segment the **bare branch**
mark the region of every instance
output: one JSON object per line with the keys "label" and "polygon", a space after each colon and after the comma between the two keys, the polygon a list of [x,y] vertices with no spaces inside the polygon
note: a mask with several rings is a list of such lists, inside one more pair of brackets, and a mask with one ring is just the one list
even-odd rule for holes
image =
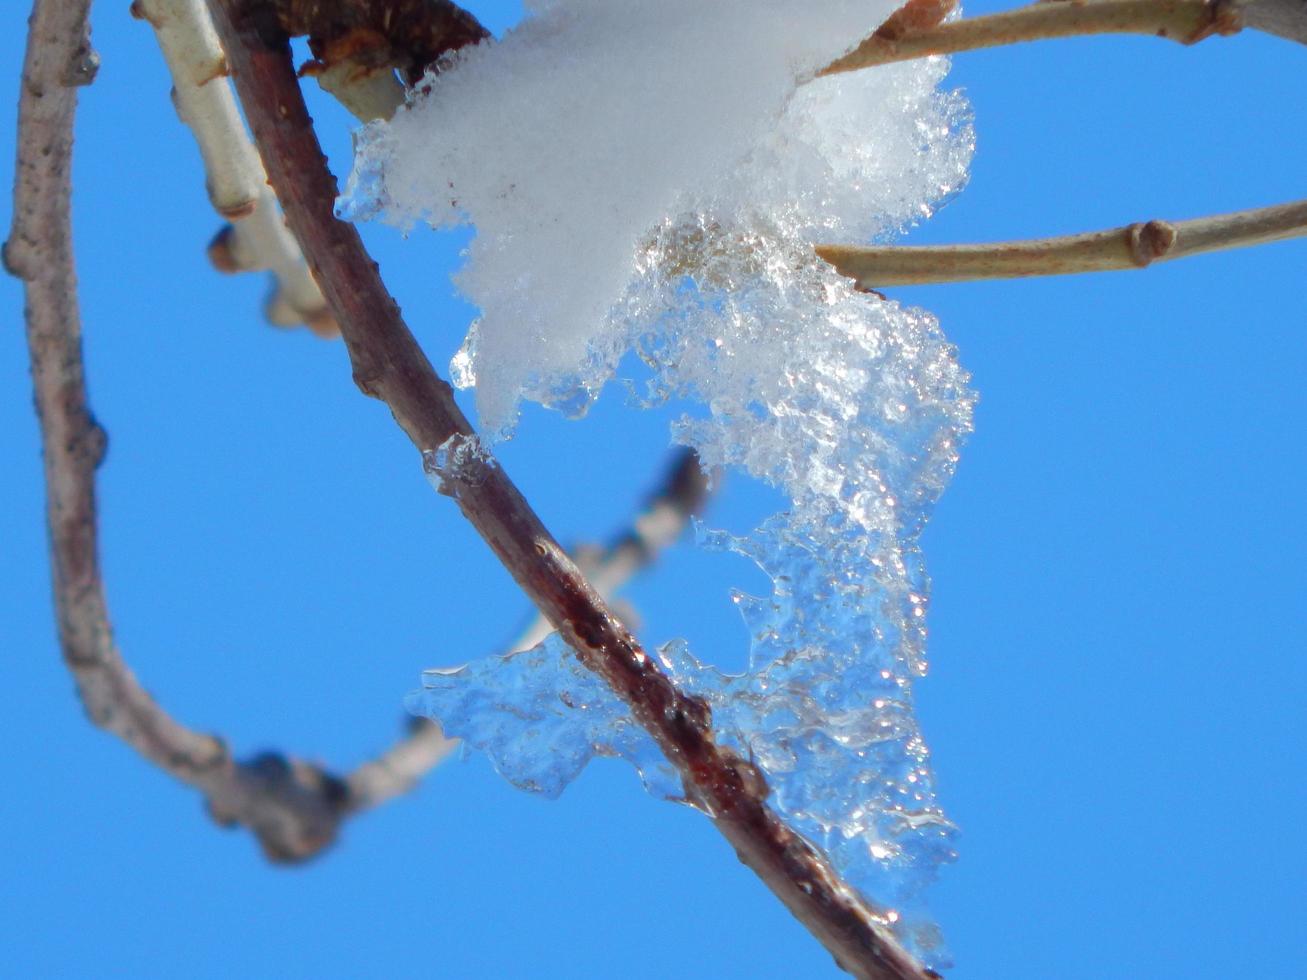
{"label": "bare branch", "polygon": [[912,8],[938,5],[941,0],[912,0],[858,46],[817,73],[819,77],[928,56],[948,54],[1031,41],[1094,34],[1137,34],[1167,38],[1189,45],[1213,35],[1230,35],[1239,32],[1244,22],[1239,0],[1044,0],[1012,11],[943,23],[901,15]]}
{"label": "bare branch", "polygon": [[173,98],[179,117],[191,129],[204,163],[210,200],[217,212],[230,222],[208,248],[213,265],[223,272],[271,270],[277,285],[264,313],[272,323],[283,326],[305,323],[322,336],[334,336],[337,332],[321,294],[281,216],[257,154],[246,133],[227,79],[225,62],[203,0],[133,0],[132,15],[151,23],[173,80]]}
{"label": "bare branch", "polygon": [[420,452],[432,453],[442,446],[458,463],[439,472],[444,487],[525,591],[587,666],[608,683],[681,773],[687,798],[708,814],[739,854],[847,971],[866,978],[924,978],[932,975],[903,949],[876,910],[843,881],[812,845],[788,827],[766,803],[769,787],[757,767],[715,741],[708,705],[679,691],[586,581],[475,434],[404,322],[354,227],[334,219],[335,181],[326,166],[293,71],[287,39],[262,0],[210,0],[245,111],[275,190],[341,327],[357,383],[364,393],[383,400]]}
{"label": "bare branch", "polygon": [[1177,222],[1154,220],[1102,231],[1062,237],[973,245],[946,246],[866,247],[838,245],[817,245],[816,254],[866,290],[882,287],[1135,269],[1200,253],[1256,245],[1307,235],[1307,200],[1287,204]]}

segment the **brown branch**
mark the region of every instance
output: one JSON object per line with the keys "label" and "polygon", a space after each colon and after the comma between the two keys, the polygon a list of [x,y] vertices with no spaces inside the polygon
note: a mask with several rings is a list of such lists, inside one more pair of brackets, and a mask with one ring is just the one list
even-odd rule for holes
{"label": "brown branch", "polygon": [[[577,559],[587,569],[591,583],[602,596],[609,599],[620,587],[649,565],[682,535],[690,519],[700,513],[711,490],[695,453],[687,450],[677,453],[660,486],[640,510],[629,528],[601,553]],[[363,765],[347,776],[350,812],[372,808],[411,789],[425,773],[448,756],[460,742],[445,737],[439,726],[423,719],[414,719],[409,735],[379,757]],[[529,649],[543,640],[553,629],[544,616],[538,616],[509,648],[509,652]]]}
{"label": "brown branch", "polygon": [[1176,222],[1153,220],[1113,229],[1070,236],[975,245],[865,247],[821,244],[814,248],[819,257],[867,290],[883,287],[1136,269],[1201,253],[1256,245],[1307,235],[1307,200],[1275,206]]}
{"label": "brown branch", "polygon": [[354,227],[334,219],[333,208],[337,187],[321,153],[294,74],[286,35],[265,0],[210,0],[243,106],[279,200],[341,327],[357,383],[364,393],[383,400],[417,448],[427,454],[443,447],[442,485],[541,611],[571,645],[583,663],[609,684],[680,772],[687,797],[711,817],[742,858],[849,972],[868,978],[922,978],[932,975],[907,954],[871,905],[841,880],[826,859],[767,806],[768,785],[758,768],[715,742],[707,704],[680,692],[613,614],[546,529],[496,461],[482,448],[447,385],[436,373],[407,327]]}
{"label": "brown branch", "polygon": [[[290,37],[307,36],[314,60],[301,68],[302,74],[316,77],[321,87],[334,96],[361,121],[390,117],[403,103],[405,87],[415,85],[429,68],[438,68],[441,60],[465,46],[479,43],[491,36],[473,15],[450,0],[266,0],[282,31]],[[402,86],[395,77],[396,70],[404,80]]]}
{"label": "brown branch", "polygon": [[929,8],[940,4],[941,0],[912,0],[855,48],[820,71],[819,77],[934,55],[942,55],[1030,41],[1095,34],[1135,34],[1164,37],[1189,45],[1213,35],[1227,36],[1239,32],[1244,22],[1239,0],[1043,0],[1012,11],[944,23],[930,23],[929,17],[903,16],[912,7]]}

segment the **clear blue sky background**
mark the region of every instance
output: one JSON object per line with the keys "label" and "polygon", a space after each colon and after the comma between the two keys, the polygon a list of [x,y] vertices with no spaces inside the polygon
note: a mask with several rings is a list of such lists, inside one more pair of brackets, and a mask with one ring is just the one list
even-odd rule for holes
{"label": "clear blue sky background", "polygon": [[[1307,418],[1307,243],[1297,242],[1117,275],[910,290],[895,294],[937,311],[982,394],[976,433],[924,539],[934,582],[931,675],[916,691],[944,802],[962,829],[961,856],[932,894],[962,979],[1292,976],[1307,958],[1303,702],[1307,697],[1307,475],[1300,443]],[[262,326],[260,277],[219,278],[202,253],[214,228],[191,139],[175,119],[152,34],[118,2],[97,6],[94,30],[104,69],[82,99],[76,161],[76,216],[91,393],[112,445],[101,483],[105,569],[120,644],[144,682],[180,720],[226,734],[240,754],[276,746],[345,768],[383,746],[399,729],[402,698],[423,666],[476,658],[513,636],[527,606],[448,503],[428,490],[411,449],[383,410],[354,392],[341,346]],[[697,814],[649,799],[623,764],[600,764],[553,804],[512,791],[480,759],[446,765],[413,795],[350,825],[336,850],[303,869],[268,868],[246,834],[215,829],[196,798],[85,722],[52,640],[38,458],[16,282],[0,280],[0,347],[0,727],[0,974],[14,976],[822,977],[834,968]],[[1303,197],[1307,158],[1302,93],[1307,50],[1251,34],[1187,49],[1151,39],[1097,39],[962,56],[952,76],[974,102],[980,144],[970,187],[913,241],[981,240],[1075,231],[1151,217],[1183,217]],[[618,528],[662,464],[667,419],[627,409],[613,392],[584,424],[529,412],[505,463],[563,541],[600,540]],[[687,635],[701,654],[738,665],[745,641],[726,587],[764,588],[753,568],[685,546],[631,591],[651,642]],[[368,230],[384,271],[437,364],[447,363],[470,317],[446,281],[458,238]],[[741,530],[771,506],[771,495],[731,481],[709,520]],[[17,93],[24,3],[3,12],[0,76]],[[314,102],[338,167],[348,158],[347,121],[319,99]],[[473,4],[498,29],[516,16],[511,4]]]}

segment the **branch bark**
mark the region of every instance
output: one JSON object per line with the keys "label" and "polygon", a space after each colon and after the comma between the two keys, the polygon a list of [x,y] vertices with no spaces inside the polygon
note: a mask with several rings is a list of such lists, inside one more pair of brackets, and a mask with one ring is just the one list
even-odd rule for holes
{"label": "branch bark", "polygon": [[92,80],[96,63],[86,19],[90,0],[35,0],[22,78],[13,225],[4,249],[5,268],[25,282],[27,335],[41,435],[56,617],[61,650],[92,723],[118,736],[152,763],[205,793],[216,816],[250,826],[272,858],[289,861],[317,851],[334,835],[339,796],[332,779],[309,765],[265,760],[247,767],[234,762],[222,740],[189,729],[170,718],[139,684],[114,644],[99,565],[94,473],[104,457],[108,440],[88,407],[83,367],[70,212],[70,166],[77,87]]}
{"label": "branch bark", "polygon": [[883,287],[1136,269],[1205,252],[1251,246],[1307,235],[1307,200],[1287,204],[1177,222],[1154,220],[1112,229],[1070,236],[974,245],[861,247],[842,245],[817,245],[817,255],[867,291]]}
{"label": "branch bark", "polygon": [[419,451],[460,461],[439,473],[443,486],[532,600],[575,650],[581,661],[610,685],[681,773],[687,797],[708,814],[739,855],[850,973],[867,978],[924,978],[932,975],[905,952],[874,907],[845,884],[818,850],[787,826],[767,804],[768,786],[758,768],[715,742],[707,704],[680,692],[586,581],[478,438],[405,324],[354,227],[333,218],[337,189],[317,142],[292,67],[286,34],[266,0],[209,0],[238,91],[273,186],[341,328],[357,384],[365,394],[382,399]]}
{"label": "branch bark", "polygon": [[[245,761],[233,760],[223,740],[177,723],[141,686],[114,642],[99,561],[95,479],[108,439],[90,411],[85,382],[71,230],[70,171],[77,87],[93,80],[97,61],[87,31],[88,0],[37,0],[32,18],[19,103],[19,127],[13,225],[3,251],[5,267],[25,283],[27,334],[42,443],[54,598],[61,651],[91,722],[122,740],[148,761],[204,794],[210,814],[221,825],[249,827],[271,860],[296,863],[320,854],[335,840],[345,819],[400,795],[449,754],[456,742],[444,738],[437,726],[423,722],[383,755],[342,778],[301,759],[270,752]],[[678,534],[702,500],[702,489],[681,460],[645,515],[602,559],[600,568],[614,589],[647,563]],[[661,533],[644,533],[639,526],[650,519]],[[644,551],[633,561],[635,540]]]}
{"label": "branch bark", "polygon": [[1307,46],[1307,0],[1252,0],[1245,7],[1245,19],[1248,26]]}
{"label": "branch bark", "polygon": [[820,71],[818,77],[935,55],[941,55],[1030,41],[1094,34],[1138,34],[1172,39],[1188,45],[1214,35],[1227,36],[1238,32],[1245,22],[1239,0],[1044,0],[1012,11],[943,23],[902,16],[913,8],[939,5],[939,0],[912,0],[855,48]]}
{"label": "branch bark", "polygon": [[[590,558],[578,553],[578,563],[587,568],[592,585],[608,600],[628,581],[648,566],[680,537],[691,518],[701,512],[711,491],[696,454],[688,450],[677,454],[658,489],[636,515],[629,528],[606,549]],[[352,812],[373,807],[409,790],[425,773],[451,753],[459,741],[445,738],[438,725],[415,717],[409,736],[376,759],[362,765],[347,777]],[[542,641],[552,630],[551,624],[540,614],[508,649],[512,652],[529,649]]]}

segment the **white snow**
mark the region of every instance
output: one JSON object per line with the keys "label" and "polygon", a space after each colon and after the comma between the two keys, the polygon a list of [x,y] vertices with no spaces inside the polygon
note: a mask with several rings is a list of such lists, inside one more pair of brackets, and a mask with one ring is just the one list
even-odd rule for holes
{"label": "white snow", "polygon": [[[394,121],[365,130],[342,213],[399,223],[474,224],[477,232],[458,286],[482,311],[453,367],[456,382],[475,386],[481,425],[494,438],[510,432],[523,396],[581,414],[632,349],[650,369],[649,399],[687,398],[708,409],[675,425],[674,439],[696,446],[707,464],[734,465],[787,491],[794,506],[742,539],[704,531],[704,544],[745,554],[773,577],[771,597],[736,596],[750,634],[750,671],[725,677],[674,643],[660,653],[678,683],[710,700],[720,739],[748,753],[767,773],[776,807],[875,899],[900,909],[898,927],[912,946],[938,964],[933,928],[912,905],[939,862],[951,856],[951,827],[935,801],[927,751],[912,713],[911,682],[923,673],[927,582],[916,540],[931,506],[951,475],[974,403],[952,349],[930,315],[857,291],[812,255],[811,243],[885,237],[922,218],[964,182],[973,143],[964,102],[937,87],[947,66],[938,59],[811,81],[813,73],[876,28],[893,5],[847,0],[665,0],[656,4],[599,0],[548,0],[502,41],[465,53]],[[556,793],[595,754],[616,754],[635,761],[658,793],[676,795],[623,709],[554,644],[429,677],[411,704],[491,755],[500,771],[521,786]]]}

